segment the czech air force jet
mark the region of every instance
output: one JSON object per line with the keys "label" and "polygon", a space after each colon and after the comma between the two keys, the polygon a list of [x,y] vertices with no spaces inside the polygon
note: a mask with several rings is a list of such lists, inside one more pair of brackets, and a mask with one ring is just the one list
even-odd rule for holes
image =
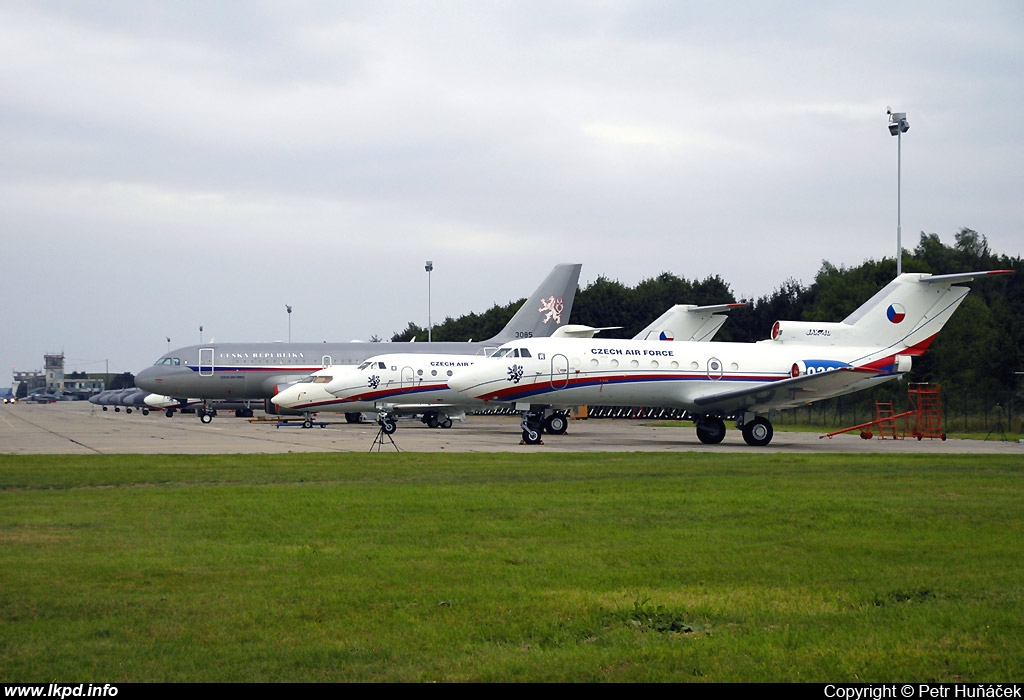
{"label": "czech air force jet", "polygon": [[726,434],[725,418],[732,416],[749,446],[766,446],[773,438],[773,427],[762,414],[858,391],[892,379],[911,370],[912,358],[923,354],[970,290],[954,284],[1009,270],[943,275],[908,273],[900,275],[840,323],[776,321],[770,339],[753,343],[699,342],[668,343],[655,341],[531,339],[512,342],[452,378],[448,385],[474,399],[514,404],[521,413],[523,441],[538,445],[543,417],[551,410],[580,405],[618,405],[683,408],[694,418],[698,438],[709,445],[721,442]]}
{"label": "czech air force jet", "polygon": [[331,366],[302,379],[286,388],[271,399],[273,403],[284,408],[305,413],[304,427],[312,427],[311,414],[323,411],[348,412],[378,412],[378,421],[385,433],[392,434],[396,428],[395,417],[399,415],[422,415],[424,423],[431,427],[451,428],[453,419],[463,419],[467,407],[484,407],[483,403],[448,388],[448,380],[458,372],[472,366],[484,357],[478,355],[426,354],[396,353],[372,357],[357,366]]}
{"label": "czech air force jet", "polygon": [[[388,435],[396,429],[395,417],[401,415],[421,415],[424,423],[431,427],[450,428],[453,418],[461,420],[468,409],[484,407],[484,402],[448,388],[450,379],[483,359],[480,355],[471,355],[391,353],[372,357],[358,366],[330,366],[292,384],[273,397],[272,402],[280,407],[305,413],[304,427],[311,427],[313,414],[319,412],[378,412],[378,423]],[[711,338],[727,319],[719,313],[745,304],[732,303],[710,306],[676,305],[637,334],[634,339],[657,339],[702,340]],[[591,338],[605,328],[573,325],[560,327],[551,336],[578,339]],[[550,434],[564,434],[568,425],[566,411],[554,411],[545,416],[541,427]]]}
{"label": "czech air force jet", "polygon": [[[558,264],[501,332],[492,338],[481,342],[390,343],[385,345],[361,342],[337,343],[212,343],[185,347],[166,353],[152,366],[141,371],[135,378],[136,386],[159,395],[177,397],[191,397],[205,402],[220,399],[261,401],[271,414],[277,409],[269,400],[284,386],[319,369],[332,365],[356,365],[385,348],[412,353],[484,354],[513,339],[548,336],[568,322],[578,283],[581,264]],[[206,404],[196,411],[204,423],[212,421],[213,413]]]}

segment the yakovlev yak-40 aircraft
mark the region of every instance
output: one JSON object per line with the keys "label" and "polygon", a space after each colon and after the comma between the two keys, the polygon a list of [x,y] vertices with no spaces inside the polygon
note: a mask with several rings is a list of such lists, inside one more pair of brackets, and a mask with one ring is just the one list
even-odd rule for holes
{"label": "yakovlev yak-40 aircraft", "polygon": [[986,275],[1012,272],[1003,270],[947,275],[903,273],[840,323],[776,321],[770,339],[753,343],[691,342],[675,343],[596,339],[587,340],[534,339],[507,343],[494,354],[452,377],[448,386],[475,399],[515,404],[522,416],[523,441],[538,445],[542,420],[548,411],[579,405],[621,405],[686,409],[695,420],[697,437],[706,444],[720,443],[726,434],[725,419],[732,416],[749,446],[767,446],[773,437],[772,424],[761,414],[859,391],[909,372],[913,357],[923,354],[970,290],[953,285]]}
{"label": "yakovlev yak-40 aircraft", "polygon": [[[578,283],[581,264],[558,264],[503,329],[492,338],[481,342],[372,343],[362,342],[334,343],[212,343],[185,347],[163,354],[154,365],[143,370],[135,378],[136,386],[156,394],[181,398],[188,397],[205,401],[220,399],[261,401],[272,414],[276,408],[269,400],[284,386],[315,371],[333,364],[356,365],[385,348],[410,353],[485,354],[512,339],[548,336],[568,322]],[[214,412],[205,404],[196,411],[203,423],[210,423]],[[359,414],[355,413],[348,419],[358,420]]]}
{"label": "yakovlev yak-40 aircraft", "polygon": [[[305,414],[304,428],[313,426],[312,414],[316,412],[378,412],[378,421],[385,433],[392,434],[397,427],[395,417],[401,415],[421,415],[424,423],[431,427],[451,428],[452,419],[464,419],[466,409],[485,407],[483,402],[450,389],[447,382],[457,373],[465,370],[484,358],[480,355],[420,354],[399,353],[374,356],[357,366],[330,366],[292,384],[273,397],[272,402],[278,406]],[[637,334],[634,339],[710,340],[727,319],[718,313],[745,305],[732,303],[710,306],[676,305]],[[557,328],[552,337],[591,338],[600,331],[611,329],[573,325]],[[564,411],[553,411],[543,419],[542,429],[553,434],[564,434],[569,420]]]}

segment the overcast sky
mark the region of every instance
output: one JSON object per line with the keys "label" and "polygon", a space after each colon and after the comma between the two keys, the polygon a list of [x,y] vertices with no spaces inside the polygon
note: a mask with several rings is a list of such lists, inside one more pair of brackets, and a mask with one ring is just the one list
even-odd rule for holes
{"label": "overcast sky", "polygon": [[435,323],[528,295],[556,262],[582,262],[582,286],[602,275],[630,286],[666,271],[690,280],[720,275],[739,299],[767,295],[790,277],[808,285],[824,260],[847,267],[896,254],[897,140],[888,134],[886,108],[906,112],[912,128],[902,139],[902,223],[904,248],[913,249],[924,230],[950,243],[965,226],[984,234],[994,252],[1017,256],[1024,252],[1024,6],[1018,0],[839,2],[622,1],[386,2],[0,1],[0,258],[3,262],[0,363],[21,370],[41,369],[44,352],[65,352],[68,370],[138,372],[171,347],[206,341],[274,341],[290,337],[295,341],[388,338],[411,322],[428,324],[426,259],[433,260],[430,306]]}

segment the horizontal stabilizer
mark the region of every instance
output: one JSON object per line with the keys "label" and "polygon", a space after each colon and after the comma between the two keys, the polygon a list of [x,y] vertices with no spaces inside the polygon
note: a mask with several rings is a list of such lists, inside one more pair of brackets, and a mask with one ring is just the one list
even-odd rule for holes
{"label": "horizontal stabilizer", "polygon": [[552,333],[552,337],[590,338],[594,337],[597,333],[608,330],[614,330],[621,329],[621,326],[609,327],[595,327],[574,324],[560,327]]}
{"label": "horizontal stabilizer", "polygon": [[988,275],[1009,274],[1015,272],[1012,270],[993,270],[991,271],[985,271],[965,273],[956,273],[940,275],[932,275],[924,276],[919,280],[923,283],[951,283],[968,282],[973,280],[978,277]]}

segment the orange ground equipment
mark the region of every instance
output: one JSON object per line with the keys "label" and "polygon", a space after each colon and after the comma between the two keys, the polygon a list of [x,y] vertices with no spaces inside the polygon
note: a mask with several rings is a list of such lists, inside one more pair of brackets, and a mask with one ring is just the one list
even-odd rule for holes
{"label": "orange ground equipment", "polygon": [[908,388],[908,408],[914,411],[916,415],[915,424],[910,434],[919,440],[926,438],[946,439],[946,435],[942,430],[941,404],[938,384],[911,383]]}
{"label": "orange ground equipment", "polygon": [[941,430],[941,404],[939,396],[939,386],[935,384],[911,383],[908,387],[908,410],[895,415],[892,402],[876,402],[876,418],[871,421],[820,436],[820,438],[831,438],[836,435],[860,429],[862,439],[871,439],[874,433],[868,429],[872,426],[879,426],[879,439],[902,439],[906,433],[900,434],[895,423],[899,419],[914,416],[914,425],[910,432],[911,436],[920,440],[926,437],[946,440],[946,435]]}

